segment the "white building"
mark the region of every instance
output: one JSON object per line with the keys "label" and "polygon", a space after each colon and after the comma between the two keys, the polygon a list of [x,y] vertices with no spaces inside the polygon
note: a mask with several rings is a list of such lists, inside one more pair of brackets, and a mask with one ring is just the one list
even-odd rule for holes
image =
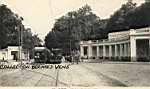
{"label": "white building", "polygon": [[100,59],[110,59],[110,60],[114,58],[115,59],[119,59],[123,58],[127,59],[127,58],[131,60],[131,61],[146,60],[150,60],[150,27],[146,28],[138,29],[132,29],[128,31],[115,32],[111,33],[108,34],[108,39],[101,40],[97,40],[81,41],[80,44],[80,52],[81,58],[85,58],[87,57],[88,59],[95,58],[93,57]]}
{"label": "white building", "polygon": [[[22,47],[16,46],[8,46],[7,48],[3,49],[0,50],[0,60],[6,60],[11,61],[17,59],[17,60],[22,59],[29,59],[29,53],[21,48]],[[20,50],[21,50],[21,51],[20,52]]]}

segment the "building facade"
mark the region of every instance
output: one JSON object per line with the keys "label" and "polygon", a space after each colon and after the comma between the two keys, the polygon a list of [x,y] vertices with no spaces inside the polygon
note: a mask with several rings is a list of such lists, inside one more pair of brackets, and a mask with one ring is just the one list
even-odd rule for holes
{"label": "building facade", "polygon": [[[3,49],[0,50],[0,60],[5,60],[12,61],[12,60],[16,61],[20,59],[29,59],[29,54],[25,49],[24,51],[21,47],[17,46],[8,46],[7,48]],[[20,52],[20,50],[21,50],[21,51]]]}
{"label": "building facade", "polygon": [[116,59],[120,60],[123,59],[127,59],[131,61],[138,61],[142,60],[145,61],[149,61],[150,59],[150,27],[146,27],[148,28],[134,29],[130,29],[129,31],[125,31],[109,33],[108,35],[108,39],[98,40],[81,41],[80,44],[80,54],[81,58],[85,58],[90,59],[94,58],[103,59],[110,59],[108,60]]}

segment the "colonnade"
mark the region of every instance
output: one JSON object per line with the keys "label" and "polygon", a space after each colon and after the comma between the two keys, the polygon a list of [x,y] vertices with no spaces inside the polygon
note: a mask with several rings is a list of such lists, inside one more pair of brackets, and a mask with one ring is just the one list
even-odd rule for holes
{"label": "colonnade", "polygon": [[83,41],[80,43],[80,47],[81,57],[86,57],[90,59],[92,57],[108,59],[107,58],[113,59],[111,58],[122,58],[129,57],[131,60],[132,61],[146,60],[150,61],[150,27],[146,27],[148,28],[133,29],[129,29],[131,30],[127,32],[117,32],[109,33],[108,35],[108,39],[106,40],[100,41],[102,40],[93,41],[89,41],[85,42]]}
{"label": "colonnade", "polygon": [[129,42],[127,43],[115,44],[111,44],[107,45],[109,44],[105,45],[106,44],[102,45],[92,45],[80,46],[81,57],[87,57],[89,58],[94,57],[98,58],[99,57],[105,58],[120,57],[130,57],[130,44]]}

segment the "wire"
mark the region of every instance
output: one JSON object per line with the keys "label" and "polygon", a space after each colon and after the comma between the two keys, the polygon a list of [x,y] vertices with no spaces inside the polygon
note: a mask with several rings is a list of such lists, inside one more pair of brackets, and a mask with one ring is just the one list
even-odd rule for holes
{"label": "wire", "polygon": [[[49,0],[49,5],[51,17],[53,17],[53,11],[52,6],[52,2],[53,1]],[[56,39],[56,35],[55,31],[51,31],[54,35],[55,37],[55,41]],[[52,20],[52,19],[51,18],[51,20]]]}
{"label": "wire", "polygon": [[[49,5],[51,17],[53,17],[53,11],[52,6],[52,2],[53,1],[49,0]],[[51,20],[53,20],[52,18]]]}

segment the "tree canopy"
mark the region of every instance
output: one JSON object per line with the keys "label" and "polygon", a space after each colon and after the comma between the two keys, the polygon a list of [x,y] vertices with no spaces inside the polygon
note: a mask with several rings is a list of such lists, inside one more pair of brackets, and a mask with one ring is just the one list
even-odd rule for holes
{"label": "tree canopy", "polygon": [[123,4],[121,8],[114,13],[109,19],[106,27],[106,31],[111,32],[120,31],[124,30],[128,30],[130,28],[128,23],[127,22],[126,18],[128,18],[128,13],[134,11],[136,7],[136,3],[133,3],[132,0],[130,0],[125,4]]}
{"label": "tree canopy", "polygon": [[64,52],[68,52],[70,50],[75,50],[79,49],[79,44],[80,40],[85,40],[99,38],[102,36],[98,33],[104,32],[100,30],[102,30],[101,24],[105,24],[101,22],[99,17],[94,14],[91,9],[90,6],[86,5],[76,10],[78,11],[73,11],[68,13],[55,21],[57,22],[55,23],[53,28],[52,31],[49,32],[45,38],[45,44],[49,49],[56,48],[60,48],[64,50]]}
{"label": "tree canopy", "polygon": [[[52,31],[49,32],[45,38],[45,44],[49,49],[56,48],[62,48],[66,53],[67,51],[65,50],[71,50],[80,48],[78,43],[82,40],[95,40],[100,39],[107,38],[108,34],[108,33],[112,32],[121,31],[138,28],[150,26],[150,11],[149,13],[150,7],[150,2],[148,1],[137,7],[135,2],[134,4],[132,0],[128,0],[127,3],[123,4],[117,11],[112,14],[110,18],[106,19],[101,19],[93,13],[90,7],[91,6],[86,5],[82,7],[75,11],[69,12],[65,15],[56,20],[56,22],[52,30]],[[71,48],[73,49],[68,49]]]}
{"label": "tree canopy", "polygon": [[129,27],[132,28],[138,28],[150,26],[150,11],[149,13],[150,7],[150,1],[149,3],[148,1],[144,3],[140,6],[136,8],[132,11],[129,12],[125,18],[126,19],[126,23],[128,23]]}
{"label": "tree canopy", "polygon": [[30,28],[25,28],[23,24],[22,25],[23,18],[16,14],[11,11],[6,5],[2,4],[1,6],[0,4],[0,29],[1,27],[0,32],[0,47],[1,49],[6,47],[9,46],[19,46],[20,35],[21,29],[22,31],[22,41],[23,45],[22,45],[24,49],[26,49],[30,50],[36,45],[40,45],[41,43],[40,44],[41,40],[40,40],[37,35],[33,35]]}
{"label": "tree canopy", "polygon": [[0,44],[0,48],[2,48],[9,44],[13,44],[13,43],[17,44],[17,42],[12,39],[16,39],[15,34],[17,33],[17,29],[16,31],[15,26],[16,26],[18,21],[19,21],[17,15],[15,15],[9,8],[8,9],[6,5],[0,5],[0,29],[1,27],[0,34],[0,41],[1,39]]}
{"label": "tree canopy", "polygon": [[127,3],[122,5],[122,7],[113,14],[108,21],[107,25],[105,30],[108,32],[121,31],[132,29],[135,29],[145,27],[150,26],[150,16],[149,18],[150,14],[149,10],[150,8],[150,2],[148,1],[144,3],[138,7],[137,8],[136,3],[133,3],[132,0],[129,0]]}

